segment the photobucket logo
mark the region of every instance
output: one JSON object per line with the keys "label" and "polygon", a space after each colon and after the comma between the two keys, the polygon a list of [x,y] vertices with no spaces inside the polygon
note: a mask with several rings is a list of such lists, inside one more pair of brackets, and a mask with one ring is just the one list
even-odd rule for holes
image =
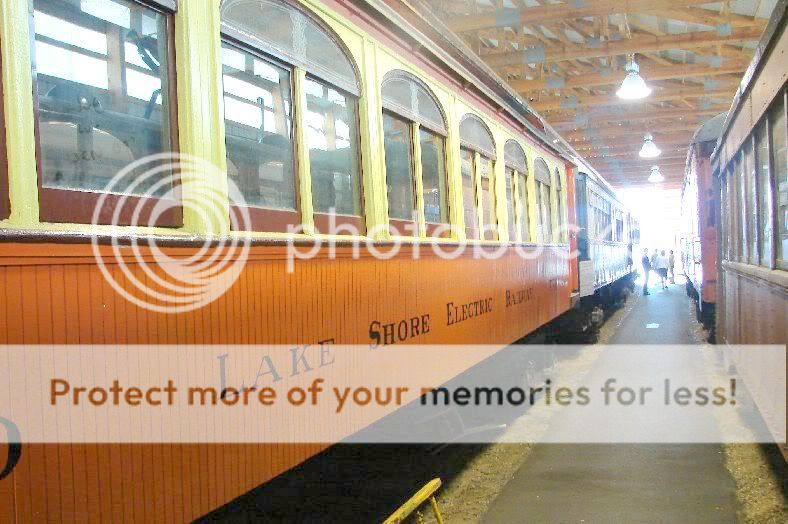
{"label": "photobucket logo", "polygon": [[[248,235],[219,234],[205,237],[193,247],[174,247],[172,240],[151,235],[125,235],[128,226],[153,227],[176,218],[185,217],[206,224],[225,224],[229,213],[233,231],[250,231],[251,222],[241,192],[234,182],[219,168],[201,158],[174,153],[162,153],[142,158],[128,165],[113,177],[98,200],[93,212],[92,223],[114,226],[106,246],[95,233],[92,240],[93,253],[105,279],[117,293],[138,306],[155,312],[178,313],[199,309],[219,298],[233,286],[247,262],[251,239]],[[202,183],[189,183],[198,177]],[[230,214],[228,204],[234,204]]]}

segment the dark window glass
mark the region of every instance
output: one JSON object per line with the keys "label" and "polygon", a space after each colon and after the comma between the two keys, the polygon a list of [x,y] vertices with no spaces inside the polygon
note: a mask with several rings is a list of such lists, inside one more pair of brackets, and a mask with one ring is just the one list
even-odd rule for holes
{"label": "dark window glass", "polygon": [[505,172],[506,198],[507,222],[509,241],[512,242],[516,241],[517,236],[516,227],[516,208],[514,184],[515,182],[515,171],[507,168]]}
{"label": "dark window glass", "polygon": [[745,214],[748,249],[748,260],[750,264],[758,265],[758,255],[757,238],[759,235],[757,229],[758,219],[758,215],[756,195],[756,184],[753,145],[753,139],[749,138],[745,141],[744,148],[744,172],[743,172],[746,194],[746,216]]}
{"label": "dark window glass", "polygon": [[242,50],[223,44],[223,75],[227,160],[229,176],[239,187],[247,205],[278,210],[295,211],[297,207],[291,96],[291,75],[288,70]]}
{"label": "dark window glass", "polygon": [[421,161],[423,189],[424,213],[426,223],[449,223],[447,200],[446,175],[445,168],[445,139],[440,135],[421,129],[420,134]]}
{"label": "dark window glass", "polygon": [[461,148],[461,173],[462,183],[464,219],[467,239],[479,239],[479,229],[476,199],[476,192],[474,170],[474,153],[467,149]]}
{"label": "dark window glass", "polygon": [[518,173],[518,200],[517,198],[518,208],[519,226],[521,237],[521,241],[526,242],[530,242],[530,233],[528,209],[529,209],[528,199],[527,176],[523,173]]}
{"label": "dark window glass", "polygon": [[307,79],[305,83],[307,106],[306,120],[310,159],[310,168],[314,211],[320,213],[334,213],[357,216],[361,214],[361,202],[358,160],[358,148],[356,106],[354,99],[316,80]]}
{"label": "dark window glass", "polygon": [[[170,95],[169,16],[138,3],[124,0],[95,0],[88,2],[68,2],[48,0],[33,0],[33,23],[35,35],[34,64],[42,187],[75,190],[104,190],[117,172],[136,160],[154,154],[171,151],[174,147],[171,128]],[[165,170],[158,174],[131,172],[124,180],[117,180],[109,190],[122,193],[163,196],[172,189],[169,173]]]}
{"label": "dark window glass", "polygon": [[480,180],[481,190],[480,199],[483,224],[482,223],[484,240],[494,240],[498,238],[497,233],[497,221],[495,215],[494,193],[492,190],[492,172],[493,168],[492,161],[484,156],[480,156]]}
{"label": "dark window glass", "polygon": [[[383,118],[387,192],[388,205],[390,218],[402,220],[415,220],[413,165],[411,151],[411,125],[406,121],[384,112]],[[399,234],[406,234],[403,230]]]}
{"label": "dark window glass", "polygon": [[784,270],[788,265],[788,135],[786,127],[786,108],[783,93],[769,114],[771,141],[770,145],[773,162],[773,169],[774,185],[776,192],[776,200],[777,210],[775,224],[777,228],[777,247],[776,256]]}
{"label": "dark window glass", "polygon": [[[755,166],[757,175],[758,193],[760,260],[762,266],[770,267],[772,255],[772,241],[773,231],[771,221],[772,212],[771,197],[771,181],[770,160],[767,133],[765,123],[762,123],[755,132]],[[713,207],[710,207],[710,212],[713,212]]]}

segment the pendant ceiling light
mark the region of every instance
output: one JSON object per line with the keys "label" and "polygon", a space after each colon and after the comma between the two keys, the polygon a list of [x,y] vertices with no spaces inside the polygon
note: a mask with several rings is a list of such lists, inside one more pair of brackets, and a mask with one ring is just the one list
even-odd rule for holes
{"label": "pendant ceiling light", "polygon": [[652,90],[646,85],[644,80],[639,74],[639,67],[636,63],[633,56],[626,65],[626,76],[616,94],[619,98],[631,100],[644,98],[650,94]]}
{"label": "pendant ceiling light", "polygon": [[661,154],[661,150],[654,144],[653,140],[653,136],[649,133],[644,136],[644,142],[642,147],[638,155],[643,158],[653,158],[657,157]]}
{"label": "pendant ceiling light", "polygon": [[664,177],[661,173],[658,166],[654,165],[656,166],[652,166],[650,174],[647,180],[652,183],[659,183],[664,181]]}

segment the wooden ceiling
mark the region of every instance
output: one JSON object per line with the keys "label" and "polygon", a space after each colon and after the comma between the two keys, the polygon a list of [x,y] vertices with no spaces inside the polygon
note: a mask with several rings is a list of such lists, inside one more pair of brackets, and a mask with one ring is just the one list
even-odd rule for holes
{"label": "wooden ceiling", "polygon": [[[770,15],[776,0],[739,0],[713,3],[695,0],[489,0],[422,0],[519,94],[614,186],[623,188],[648,186],[649,167],[658,164],[667,181],[661,187],[678,188],[683,178],[687,145],[697,127],[714,115],[727,110]],[[614,95],[624,78],[626,61],[633,56],[640,67],[640,73],[653,92],[643,100],[625,101]],[[638,155],[645,133],[651,133],[662,154],[657,159],[641,159]]]}

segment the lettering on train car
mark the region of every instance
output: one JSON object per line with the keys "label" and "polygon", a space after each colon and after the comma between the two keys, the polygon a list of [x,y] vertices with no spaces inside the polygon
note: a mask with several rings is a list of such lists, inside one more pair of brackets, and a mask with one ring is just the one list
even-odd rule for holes
{"label": "lettering on train car", "polygon": [[447,311],[447,326],[463,322],[463,321],[490,313],[493,309],[493,297],[477,300],[466,304],[456,305],[452,302],[446,303]]}
{"label": "lettering on train car", "polygon": [[4,465],[0,473],[0,481],[9,476],[20,461],[22,452],[21,437],[18,427],[12,421],[0,416],[0,423],[5,429],[7,436],[8,446],[8,450]]}
{"label": "lettering on train car", "polygon": [[369,326],[370,348],[374,349],[379,347],[398,343],[430,332],[430,314],[425,314],[394,322],[385,324],[377,320],[372,321]]}
{"label": "lettering on train car", "polygon": [[228,385],[227,369],[228,353],[223,354],[216,357],[219,362],[219,380],[221,395],[223,399],[229,394],[237,395],[239,391],[249,390],[254,392],[260,384],[267,379],[274,383],[280,381],[284,372],[289,371],[289,376],[294,376],[331,365],[336,361],[331,346],[335,344],[335,338],[329,338],[314,344],[301,345],[289,348],[288,355],[285,359],[279,354],[277,362],[268,354],[262,355],[254,378],[251,382],[251,386],[247,386],[245,378],[241,383],[240,388],[234,388]]}
{"label": "lettering on train car", "polygon": [[518,305],[524,302],[529,301],[533,298],[533,290],[532,286],[527,288],[516,290],[506,290],[505,308],[508,308],[512,306]]}

